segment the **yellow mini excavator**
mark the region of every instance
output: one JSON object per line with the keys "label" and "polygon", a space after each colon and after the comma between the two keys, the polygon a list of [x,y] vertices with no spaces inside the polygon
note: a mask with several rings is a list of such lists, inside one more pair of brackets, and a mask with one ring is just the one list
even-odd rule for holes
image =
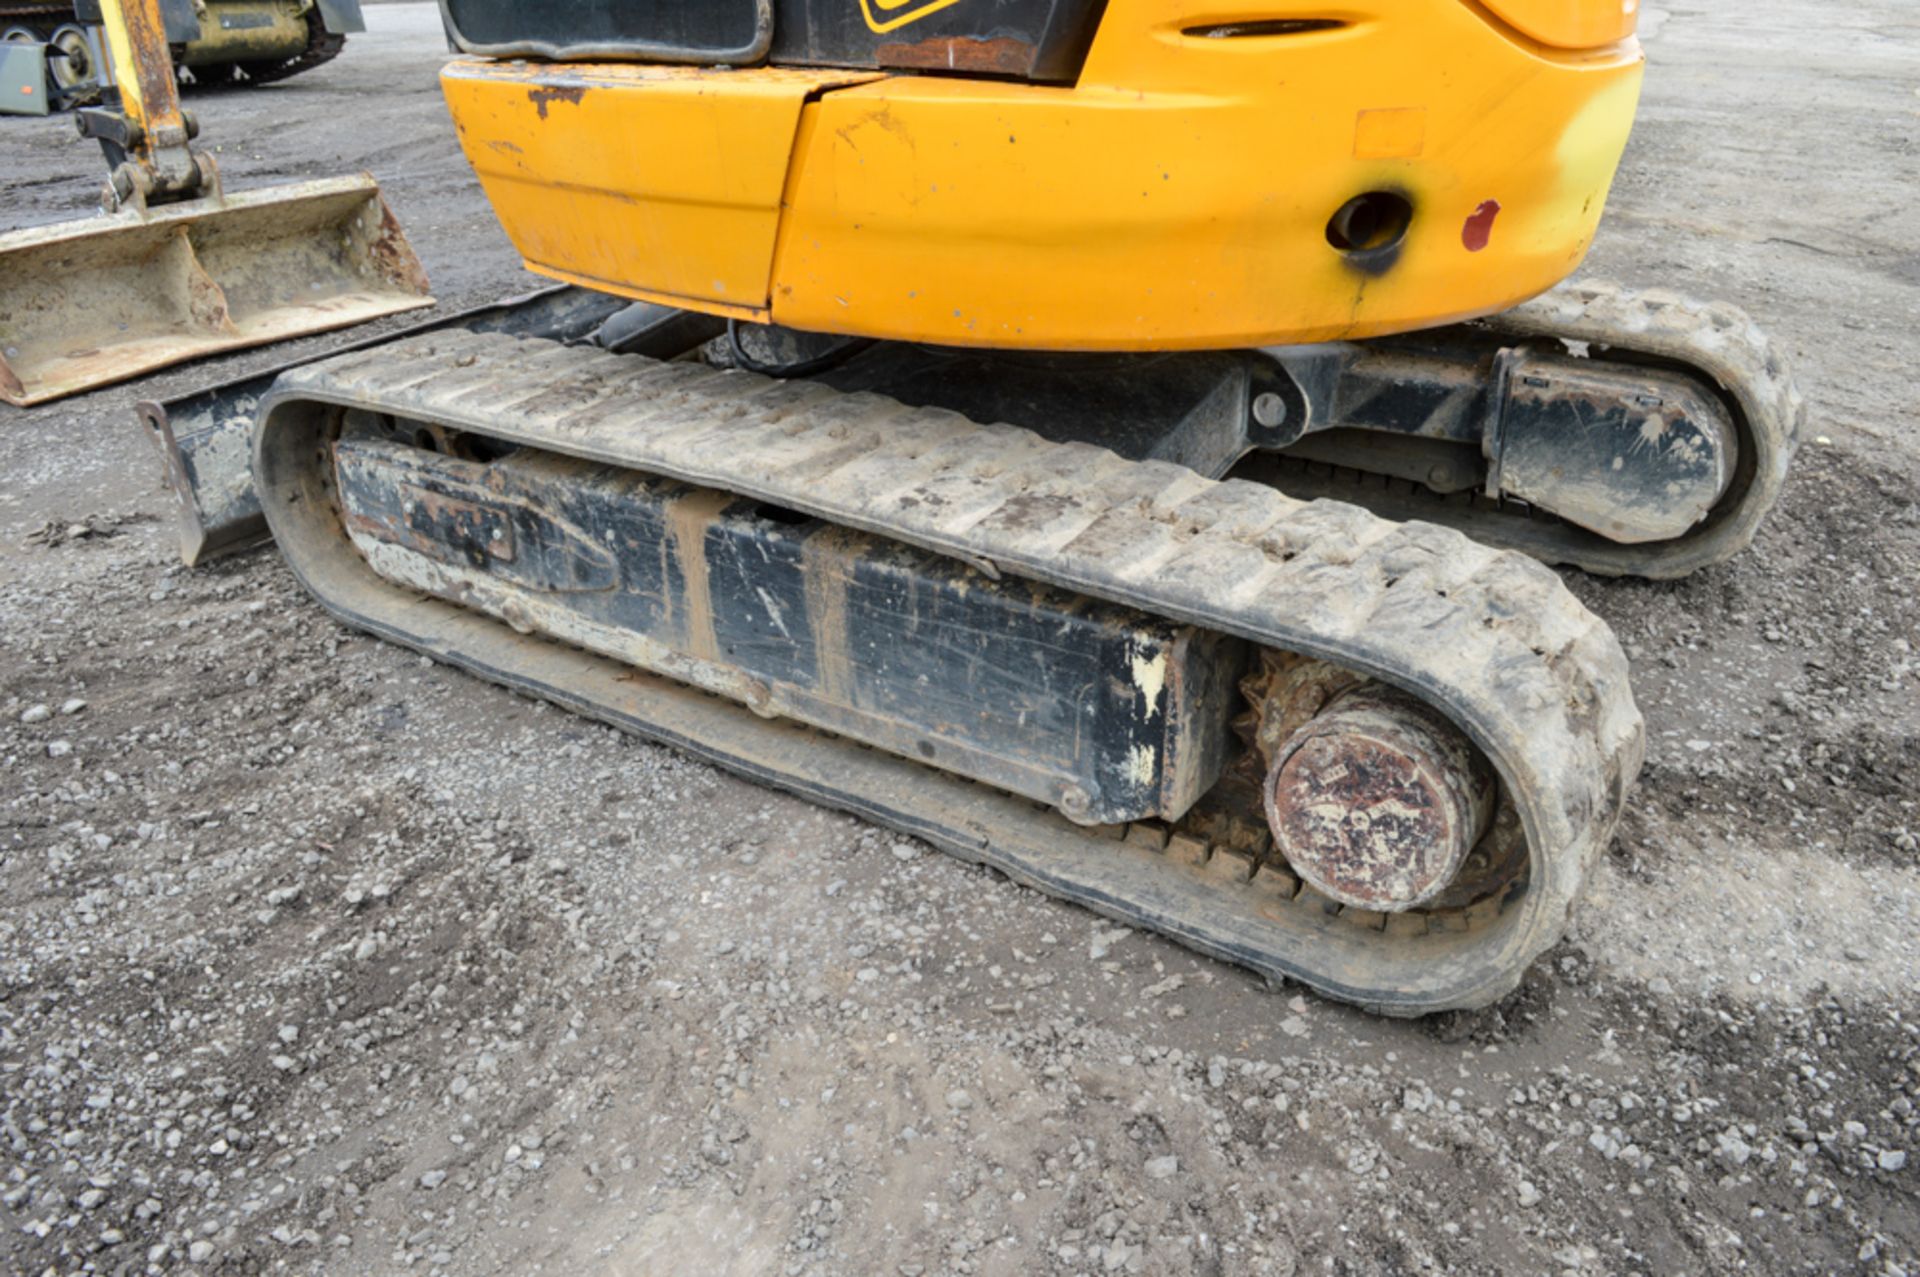
{"label": "yellow mini excavator", "polygon": [[441,77],[459,140],[525,264],[599,300],[591,324],[454,323],[286,370],[250,415],[256,499],[285,556],[321,603],[349,624],[825,804],[856,812],[1043,890],[1233,962],[1395,1015],[1483,1004],[1504,994],[1560,931],[1635,782],[1645,740],[1620,646],[1542,561],[1604,573],[1675,577],[1738,552],[1780,490],[1801,412],[1785,370],[1748,319],[1730,308],[1564,280],[1587,250],[1631,125],[1642,71],[1633,0],[583,0],[443,0],[456,58]]}

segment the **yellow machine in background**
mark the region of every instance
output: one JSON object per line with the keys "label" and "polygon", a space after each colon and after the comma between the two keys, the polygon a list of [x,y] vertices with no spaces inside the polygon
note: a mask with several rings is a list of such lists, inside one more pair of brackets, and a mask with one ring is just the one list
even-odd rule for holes
{"label": "yellow machine in background", "polygon": [[[195,84],[262,84],[284,79],[327,63],[344,49],[346,35],[366,29],[358,0],[160,0],[164,28],[173,65],[190,69]],[[35,47],[42,80],[50,81],[54,107],[95,101],[108,80],[97,25],[102,19],[100,5],[81,0],[0,0],[0,43]],[[21,104],[0,101],[0,113],[23,109]],[[26,107],[23,113],[43,113]]]}
{"label": "yellow machine in background", "polygon": [[423,270],[370,176],[330,179],[227,196],[212,157],[191,147],[198,125],[181,106],[159,0],[100,0],[101,19],[112,67],[106,105],[78,113],[81,135],[99,141],[111,171],[102,200],[107,216],[0,234],[0,399],[19,405],[36,403],[200,356],[342,327],[432,303]]}

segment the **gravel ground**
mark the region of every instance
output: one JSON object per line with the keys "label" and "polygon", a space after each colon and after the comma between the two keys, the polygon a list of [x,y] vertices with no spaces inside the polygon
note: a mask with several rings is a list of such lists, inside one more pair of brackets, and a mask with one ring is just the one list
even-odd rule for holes
{"label": "gravel ground", "polygon": [[[1628,644],[1652,749],[1636,804],[1567,940],[1499,1007],[1410,1023],[1380,1021],[1129,932],[857,822],[769,792],[343,630],[307,601],[271,550],[192,572],[178,567],[168,499],[129,405],[279,357],[271,351],[172,372],[0,421],[0,1254],[4,1272],[653,1273],[1920,1273],[1920,853],[1916,451],[1905,430],[1920,317],[1920,26],[1906,1],[1721,0],[1646,14],[1652,69],[1640,123],[1589,271],[1733,300],[1759,315],[1794,358],[1816,416],[1794,483],[1750,554],[1680,584],[1572,580]],[[456,151],[432,78],[442,53],[431,7],[386,5],[332,66],[273,88],[196,99],[232,187],[368,168],[380,178],[448,304],[494,297],[526,282]],[[64,121],[0,120],[0,227],[83,212],[99,177]]]}

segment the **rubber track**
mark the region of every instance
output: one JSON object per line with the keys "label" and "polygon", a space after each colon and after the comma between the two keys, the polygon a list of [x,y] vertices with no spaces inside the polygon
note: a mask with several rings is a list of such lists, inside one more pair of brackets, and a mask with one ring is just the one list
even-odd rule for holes
{"label": "rubber track", "polygon": [[28,3],[24,4],[0,4],[0,26],[12,25],[27,19],[43,17],[53,19],[53,26],[74,22],[74,11],[71,3]]}
{"label": "rubber track", "polygon": [[316,8],[306,13],[310,33],[307,48],[295,57],[271,64],[232,64],[245,70],[249,84],[272,83],[292,77],[332,60],[345,48],[345,35],[326,32]]}
{"label": "rubber track", "polygon": [[[1028,431],[821,386],[494,335],[427,334],[297,368],[283,375],[262,405],[255,468],[274,533],[297,571],[316,554],[287,508],[290,470],[324,464],[290,427],[317,402],[368,409],[747,495],[1005,572],[1364,671],[1424,696],[1461,725],[1493,760],[1519,810],[1531,853],[1526,890],[1502,912],[1496,935],[1435,986],[1466,991],[1443,1003],[1394,1002],[1395,973],[1389,953],[1374,985],[1341,994],[1404,1012],[1483,1002],[1514,986],[1529,961],[1558,937],[1591,863],[1606,845],[1642,759],[1645,736],[1616,639],[1539,563],[1428,524],[1392,524],[1340,502],[1298,502],[1262,484],[1209,480],[1175,464],[1129,462],[1093,445],[1052,443]],[[1205,917],[1158,918],[1143,908],[1139,920],[1204,948],[1326,987],[1313,971],[1208,937]],[[321,596],[338,613],[387,633],[340,599]],[[1109,915],[1132,918],[1128,901],[1088,901]]]}
{"label": "rubber track", "polygon": [[1529,553],[1548,562],[1569,564],[1597,574],[1672,579],[1729,559],[1749,545],[1766,513],[1777,503],[1804,426],[1806,407],[1785,362],[1751,318],[1730,304],[1703,303],[1663,290],[1633,291],[1604,281],[1570,283],[1481,323],[1501,336],[1573,340],[1695,369],[1721,388],[1743,425],[1740,484],[1700,526],[1673,541],[1641,545],[1613,543],[1587,533],[1571,539],[1572,525],[1512,518],[1472,521],[1471,535]]}

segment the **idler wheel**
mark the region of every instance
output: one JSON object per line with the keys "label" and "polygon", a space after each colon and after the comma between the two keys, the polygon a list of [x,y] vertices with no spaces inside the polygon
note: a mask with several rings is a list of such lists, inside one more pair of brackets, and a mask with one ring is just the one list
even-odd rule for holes
{"label": "idler wheel", "polygon": [[1277,849],[1302,879],[1328,897],[1355,908],[1383,912],[1403,911],[1434,899],[1447,887],[1487,828],[1495,806],[1495,785],[1491,765],[1456,726],[1409,694],[1375,683],[1361,683],[1336,695],[1271,753],[1263,787],[1263,806]]}

